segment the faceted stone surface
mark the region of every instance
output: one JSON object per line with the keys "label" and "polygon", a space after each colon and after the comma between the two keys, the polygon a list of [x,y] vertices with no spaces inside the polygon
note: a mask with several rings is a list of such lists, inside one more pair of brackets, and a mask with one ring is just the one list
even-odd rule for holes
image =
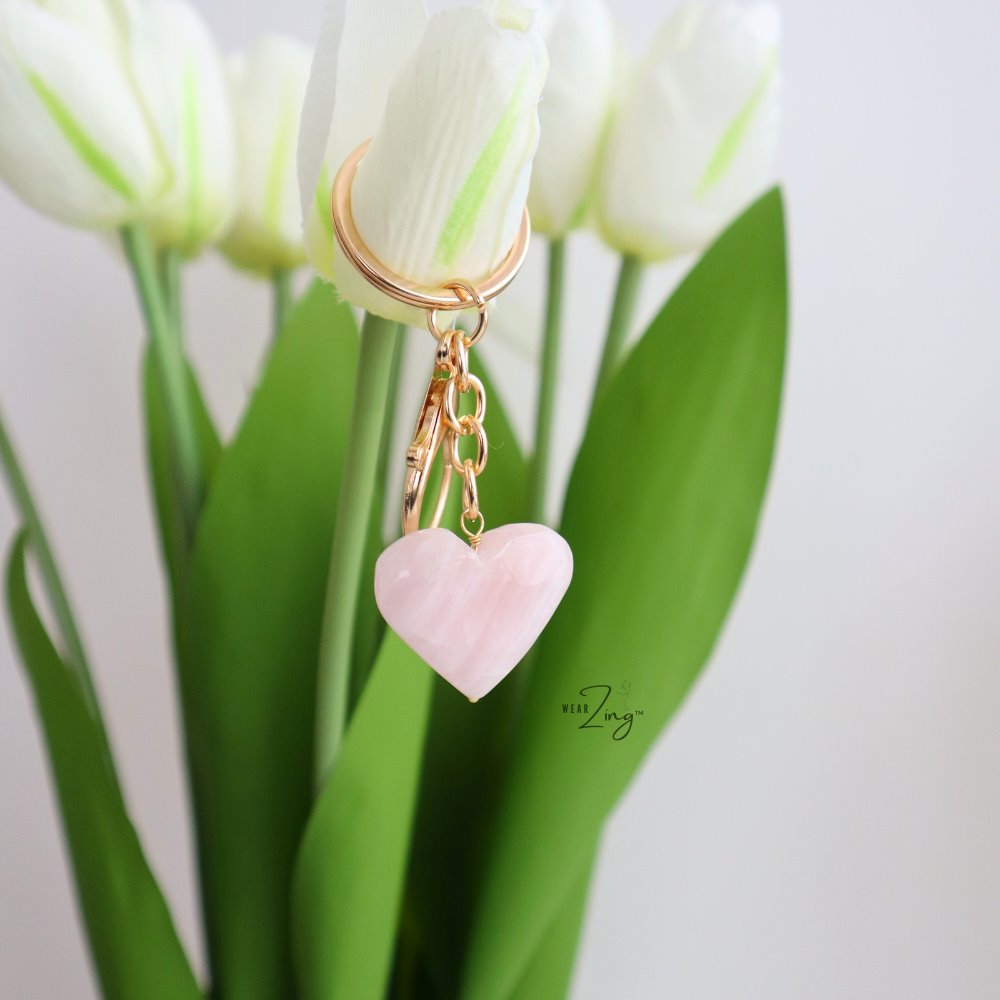
{"label": "faceted stone surface", "polygon": [[543,525],[522,523],[502,526],[485,533],[476,551],[450,531],[438,528],[422,530],[400,538],[382,553],[375,567],[375,594],[378,607],[390,627],[446,680],[474,702],[487,693],[509,673],[530,648],[551,617],[569,586],[573,569],[572,552],[563,537]]}

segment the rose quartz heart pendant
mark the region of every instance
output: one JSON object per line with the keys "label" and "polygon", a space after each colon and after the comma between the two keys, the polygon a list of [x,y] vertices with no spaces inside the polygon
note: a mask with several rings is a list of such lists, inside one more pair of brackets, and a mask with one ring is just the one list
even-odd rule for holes
{"label": "rose quartz heart pendant", "polygon": [[573,568],[572,551],[561,535],[543,525],[522,523],[503,526],[485,533],[475,550],[446,529],[430,528],[403,536],[382,553],[375,568],[375,598],[381,613],[392,629],[448,682],[474,702],[487,693],[511,671],[530,648],[555,611],[569,585]]}

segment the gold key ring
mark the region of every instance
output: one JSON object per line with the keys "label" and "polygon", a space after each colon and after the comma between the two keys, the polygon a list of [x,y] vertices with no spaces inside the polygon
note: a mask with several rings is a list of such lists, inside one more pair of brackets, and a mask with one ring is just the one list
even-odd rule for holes
{"label": "gold key ring", "polygon": [[[331,216],[337,244],[355,269],[377,290],[406,305],[427,311],[427,326],[437,341],[435,366],[407,455],[407,469],[402,507],[403,534],[420,530],[420,513],[433,461],[444,446],[441,482],[430,526],[438,526],[446,504],[452,472],[463,477],[463,516],[460,524],[474,550],[481,543],[486,522],[480,509],[476,479],[484,470],[489,449],[483,422],[485,415],[485,391],[481,382],[469,372],[468,350],[484,336],[488,322],[488,302],[508,286],[524,262],[530,237],[530,218],[525,207],[513,245],[496,269],[479,283],[456,277],[437,289],[422,287],[388,269],[375,257],[359,234],[352,214],[351,193],[356,171],[370,144],[370,139],[351,152],[337,173],[331,192]],[[476,309],[479,319],[473,332],[439,328],[437,312]],[[476,460],[459,458],[458,438],[475,437]],[[475,413],[459,416],[457,395],[468,392],[475,394]]]}
{"label": "gold key ring", "polygon": [[[370,138],[356,148],[346,159],[337,174],[331,192],[331,214],[337,243],[355,268],[378,290],[404,304],[429,311],[451,311],[477,307],[465,290],[470,286],[464,281],[452,281],[438,289],[425,288],[397,274],[382,264],[369,249],[356,228],[351,208],[351,190],[356,171],[370,144]],[[516,275],[524,261],[530,238],[530,218],[525,207],[515,240],[505,257],[493,272],[473,286],[484,303],[495,297],[507,287]]]}

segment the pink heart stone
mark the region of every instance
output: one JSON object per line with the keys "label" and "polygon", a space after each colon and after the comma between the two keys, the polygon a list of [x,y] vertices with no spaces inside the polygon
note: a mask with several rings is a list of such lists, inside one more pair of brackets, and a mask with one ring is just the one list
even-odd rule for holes
{"label": "pink heart stone", "polygon": [[562,536],[541,524],[509,524],[485,533],[476,551],[454,534],[441,528],[425,529],[402,537],[381,553],[375,568],[375,597],[381,613],[393,630],[448,682],[474,702],[491,690],[518,664],[548,622],[569,586],[573,569],[572,551]]}

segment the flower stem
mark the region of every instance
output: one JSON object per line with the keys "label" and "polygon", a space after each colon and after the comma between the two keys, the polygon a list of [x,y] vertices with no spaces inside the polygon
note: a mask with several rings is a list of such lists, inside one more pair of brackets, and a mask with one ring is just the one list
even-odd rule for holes
{"label": "flower stem", "polygon": [[175,327],[160,283],[152,247],[146,234],[138,226],[124,226],[121,232],[124,249],[132,270],[144,317],[151,341],[171,431],[171,446],[175,477],[184,519],[185,536],[189,544],[192,538],[204,491],[195,420],[187,384],[187,375],[181,340]]}
{"label": "flower stem", "polygon": [[622,259],[602,357],[598,371],[594,393],[594,403],[599,398],[609,383],[622,357],[626,340],[633,320],[644,267],[639,258],[626,254]]}
{"label": "flower stem", "polygon": [[559,361],[559,351],[562,325],[565,253],[565,239],[554,239],[549,246],[548,271],[548,284],[535,429],[535,450],[532,462],[528,501],[531,520],[541,522],[545,520],[554,410]]}
{"label": "flower stem", "polygon": [[276,268],[272,274],[272,289],[273,295],[272,318],[272,329],[273,337],[277,338],[283,328],[293,301],[292,278],[292,270],[283,268]]}
{"label": "flower stem", "polygon": [[362,326],[359,358],[341,489],[335,524],[321,638],[318,671],[315,764],[316,787],[320,787],[337,757],[347,719],[352,644],[365,542],[378,478],[378,459],[390,389],[394,355],[402,329],[398,324],[367,313]]}
{"label": "flower stem", "polygon": [[0,417],[0,461],[16,507],[27,533],[29,543],[36,557],[41,578],[64,648],[64,654],[77,678],[85,701],[92,715],[103,733],[103,724],[88,661],[67,594],[37,507],[16,452]]}
{"label": "flower stem", "polygon": [[[365,572],[371,563],[372,553],[368,547],[374,537],[383,540],[383,526],[390,450],[393,445],[393,432],[402,380],[405,337],[401,336],[396,339],[389,379],[389,390],[383,418],[383,429],[377,463],[377,473],[363,563]],[[363,618],[359,612],[355,617],[354,636],[352,644],[347,717],[353,712],[359,702],[372,670],[378,650],[376,645],[370,657],[360,657],[359,652],[366,640],[364,629],[370,637],[372,629],[379,630],[380,614],[375,608],[371,618]],[[387,542],[396,541],[401,531],[401,519],[398,514],[392,519]],[[371,579],[360,579],[358,590],[360,596],[362,586],[371,586]]]}
{"label": "flower stem", "polygon": [[180,281],[181,254],[175,249],[169,248],[161,251],[159,259],[160,273],[165,303],[168,316],[176,335],[180,336],[182,324],[181,286]]}

